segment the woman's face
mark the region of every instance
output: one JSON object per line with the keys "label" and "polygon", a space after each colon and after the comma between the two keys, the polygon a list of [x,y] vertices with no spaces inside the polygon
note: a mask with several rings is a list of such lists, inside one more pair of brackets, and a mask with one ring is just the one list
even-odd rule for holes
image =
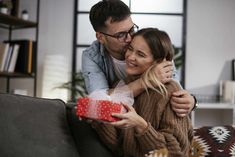
{"label": "woman's face", "polygon": [[139,75],[143,73],[154,63],[154,59],[150,49],[143,37],[138,35],[134,37],[126,52],[125,56],[126,62],[126,70],[128,75]]}

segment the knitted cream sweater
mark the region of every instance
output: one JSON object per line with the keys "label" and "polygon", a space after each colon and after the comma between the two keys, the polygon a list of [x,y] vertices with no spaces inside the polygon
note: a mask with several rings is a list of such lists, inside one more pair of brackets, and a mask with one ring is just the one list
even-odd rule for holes
{"label": "knitted cream sweater", "polygon": [[168,93],[168,98],[166,99],[161,95],[153,90],[149,90],[148,93],[144,92],[137,97],[136,97],[134,105],[136,112],[148,122],[148,126],[144,132],[140,134],[136,134],[133,128],[129,129],[119,129],[107,124],[103,124],[95,122],[92,124],[103,141],[110,149],[114,151],[116,156],[133,157],[142,157],[150,151],[163,148],[168,148],[169,156],[176,157],[187,157],[188,155],[193,135],[193,131],[192,127],[191,122],[188,116],[182,118],[177,116],[171,108],[170,99],[172,92],[180,90],[178,83],[171,81],[165,85],[167,89]]}

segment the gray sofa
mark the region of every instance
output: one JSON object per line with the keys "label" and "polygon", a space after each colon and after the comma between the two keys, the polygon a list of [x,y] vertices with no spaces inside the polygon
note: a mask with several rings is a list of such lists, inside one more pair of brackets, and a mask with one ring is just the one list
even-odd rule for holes
{"label": "gray sofa", "polygon": [[75,114],[75,109],[73,104],[67,105],[62,101],[58,99],[47,99],[24,96],[0,93],[0,156],[3,157],[95,157],[111,157],[112,155],[110,151],[104,146],[93,129],[85,121],[79,121]]}

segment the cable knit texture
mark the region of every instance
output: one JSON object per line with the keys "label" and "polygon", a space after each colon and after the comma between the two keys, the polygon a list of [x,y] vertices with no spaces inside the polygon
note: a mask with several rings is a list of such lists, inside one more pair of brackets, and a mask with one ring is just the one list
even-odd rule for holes
{"label": "cable knit texture", "polygon": [[171,108],[170,99],[171,93],[177,91],[181,89],[177,82],[172,81],[168,83],[167,82],[166,86],[168,93],[168,98],[164,98],[163,96],[156,92],[152,90],[143,93],[136,97],[134,105],[136,112],[148,122],[148,126],[145,131],[141,134],[136,134],[133,128],[129,129],[121,129],[115,128],[111,125],[94,122],[92,124],[103,141],[111,150],[115,152],[114,154],[118,156],[131,157],[143,157],[151,151],[160,149],[167,148],[170,157],[187,157],[190,149],[191,143],[193,136],[193,131],[192,127],[191,122],[188,116],[182,118],[177,116]]}

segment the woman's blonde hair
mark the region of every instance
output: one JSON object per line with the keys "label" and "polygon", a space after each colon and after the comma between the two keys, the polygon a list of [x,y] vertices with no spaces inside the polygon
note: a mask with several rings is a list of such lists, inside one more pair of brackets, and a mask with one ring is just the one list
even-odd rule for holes
{"label": "woman's blonde hair", "polygon": [[171,61],[173,59],[174,51],[171,41],[167,33],[156,28],[146,28],[138,31],[133,37],[138,36],[142,36],[148,45],[150,49],[153,56],[154,60],[156,64],[153,64],[150,68],[149,66],[148,70],[143,73],[141,77],[141,83],[146,90],[149,88],[158,92],[164,96],[167,96],[167,91],[164,85],[156,76],[154,70],[155,65],[162,62],[165,59],[169,61]]}

